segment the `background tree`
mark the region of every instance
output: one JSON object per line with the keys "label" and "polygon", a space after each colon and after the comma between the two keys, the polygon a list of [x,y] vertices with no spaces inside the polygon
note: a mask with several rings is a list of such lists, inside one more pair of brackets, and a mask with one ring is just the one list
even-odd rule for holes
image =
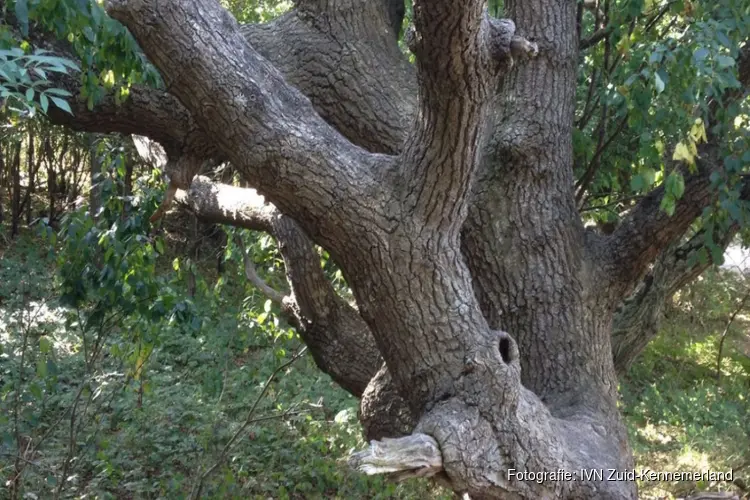
{"label": "background tree", "polygon": [[[648,340],[664,298],[719,257],[731,235],[746,224],[742,171],[748,162],[746,112],[748,6],[741,1],[699,2],[505,2],[502,13],[516,24],[487,17],[483,2],[415,4],[403,39],[416,60],[413,67],[397,44],[405,10],[402,2],[297,2],[295,9],[268,24],[239,26],[215,1],[108,2],[108,13],[126,25],[164,81],[166,93],[125,30],[93,5],[15,1],[13,26],[35,43],[82,60],[82,80],[62,79],[58,85],[81,97],[71,104],[73,115],[50,108],[51,120],[82,130],[144,134],[165,146],[171,188],[166,199],[176,198],[206,219],[270,231],[280,240],[293,295],[276,298],[288,308],[320,366],[362,399],[362,421],[370,437],[417,433],[432,436],[440,446],[430,473],[440,471],[453,489],[479,497],[635,497],[633,484],[590,481],[536,484],[509,479],[507,469],[631,468],[632,460],[618,412],[614,354],[624,368]],[[313,251],[310,239],[325,248],[341,268],[357,300],[358,310],[339,300],[304,257]],[[252,193],[194,178],[204,164],[227,162],[274,205],[254,205]],[[44,32],[69,32],[71,24],[79,27],[66,42],[53,42]],[[583,227],[586,219],[603,222],[604,231]]]}

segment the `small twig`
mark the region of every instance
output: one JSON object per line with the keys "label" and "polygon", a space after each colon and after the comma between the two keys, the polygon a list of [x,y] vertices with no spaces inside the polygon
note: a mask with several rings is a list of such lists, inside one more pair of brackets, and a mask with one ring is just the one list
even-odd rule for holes
{"label": "small twig", "polygon": [[41,464],[28,459],[16,454],[8,453],[0,453],[0,456],[11,458],[21,461],[27,464],[46,471],[53,472],[52,469]]}
{"label": "small twig", "polygon": [[589,37],[581,41],[579,46],[580,50],[585,50],[596,44],[607,36],[612,29],[608,26],[609,27],[601,28],[596,31]]}
{"label": "small twig", "polygon": [[[601,165],[601,159],[602,155],[617,137],[625,128],[629,115],[627,112],[615,130],[608,139],[603,140],[603,133],[600,137],[599,145],[586,171],[577,184],[577,190],[576,199],[577,203],[582,204],[583,196],[586,190],[594,178]],[[606,105],[603,109],[603,115],[606,114]]]}
{"label": "small twig", "polygon": [[41,312],[41,308],[37,308],[33,316],[30,309],[31,305],[27,304],[26,294],[22,288],[21,293],[23,298],[22,307],[21,318],[23,318],[23,311],[27,312],[27,318],[23,330],[23,338],[20,363],[19,366],[18,385],[15,392],[13,407],[14,429],[17,450],[19,455],[16,458],[14,468],[15,475],[12,481],[12,487],[11,489],[13,497],[17,497],[18,493],[17,486],[17,482],[23,473],[24,467],[21,466],[20,455],[24,453],[22,449],[19,419],[20,393],[22,392],[25,374],[26,354],[32,326]]}
{"label": "small twig", "polygon": [[723,350],[725,341],[731,326],[737,316],[744,308],[746,303],[750,298],[750,288],[743,297],[739,305],[732,314],[729,319],[721,336],[718,349],[717,358],[716,372],[717,384],[719,384],[721,380],[721,367],[723,359]]}
{"label": "small twig", "polygon": [[[591,211],[605,209],[617,205],[629,202],[638,201],[643,198],[644,195],[636,195],[632,196],[628,196],[616,199],[617,200],[601,205],[587,205],[586,202],[604,196],[592,196],[584,198],[584,206],[580,210],[581,213]],[[616,215],[618,213],[613,211]]]}
{"label": "small twig", "polygon": [[224,462],[227,454],[242,433],[246,430],[248,426],[258,420],[252,417],[258,405],[266,393],[271,383],[280,372],[301,358],[303,354],[307,351],[307,345],[301,349],[288,361],[275,369],[266,381],[260,393],[255,400],[249,411],[246,419],[242,426],[237,430],[229,441],[222,450],[216,462],[201,475],[198,483],[191,493],[190,498],[199,499],[206,479],[212,473]]}
{"label": "small twig", "polygon": [[267,284],[258,274],[254,264],[245,249],[241,239],[237,235],[236,242],[241,251],[243,259],[245,277],[249,281],[267,297],[278,304],[282,304],[285,297],[285,294],[276,290]]}
{"label": "small twig", "polygon": [[55,492],[54,498],[56,499],[60,498],[66,479],[67,473],[74,451],[76,440],[75,426],[76,420],[76,410],[80,401],[84,388],[88,386],[88,382],[81,385],[71,407],[69,432],[68,447],[68,452],[63,462],[63,467],[60,476],[58,487]]}
{"label": "small twig", "polygon": [[154,223],[164,216],[169,209],[175,197],[177,191],[177,187],[174,183],[170,181],[167,188],[164,198],[157,209],[154,213],[149,219],[151,223]]}

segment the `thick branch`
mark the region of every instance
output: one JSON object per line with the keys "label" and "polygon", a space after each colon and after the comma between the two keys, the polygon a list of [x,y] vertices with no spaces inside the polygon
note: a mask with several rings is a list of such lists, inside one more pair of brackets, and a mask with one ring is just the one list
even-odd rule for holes
{"label": "thick branch", "polygon": [[[699,252],[705,248],[705,231],[699,231],[686,242],[680,244],[674,243],[661,254],[634,292],[620,304],[613,319],[612,348],[616,370],[621,375],[625,373],[647,345],[658,333],[666,301],[670,300],[676,291],[686,285],[715,263],[713,259],[713,252],[709,253],[705,261],[701,262],[697,257]],[[715,239],[714,243],[724,251],[740,228],[735,224]],[[740,197],[744,200],[750,199],[750,180],[745,177]]]}
{"label": "thick branch", "polygon": [[428,225],[452,227],[457,231],[466,216],[467,196],[481,156],[484,130],[483,126],[496,73],[498,59],[511,59],[511,43],[516,29],[512,21],[489,20],[485,15],[483,2],[420,1],[414,4],[414,31],[411,35],[410,47],[416,57],[419,88],[418,111],[412,133],[407,138],[402,157],[408,160],[405,164],[404,204],[406,212],[413,213]]}
{"label": "thick branch", "polygon": [[[558,405],[568,411],[572,403],[591,407],[599,403],[594,400],[615,397],[611,369],[606,363],[609,353],[608,332],[599,326],[594,316],[585,325],[560,312],[557,297],[563,297],[571,311],[591,306],[580,303],[582,290],[587,286],[585,255],[583,251],[584,229],[574,203],[572,157],[572,119],[575,103],[575,77],[578,57],[575,2],[549,2],[541,0],[507,0],[505,13],[515,20],[520,35],[539,42],[539,56],[513,69],[503,81],[491,116],[494,134],[485,152],[482,169],[473,192],[473,199],[462,235],[463,252],[471,269],[476,296],[491,327],[509,331],[519,343],[523,385],[532,390],[553,408]],[[580,335],[582,330],[597,333],[587,336]]]}
{"label": "thick branch", "polygon": [[288,82],[302,91],[311,101],[323,118],[353,142],[373,152],[396,153],[400,151],[416,105],[416,81],[413,67],[404,56],[389,25],[397,21],[400,26],[404,3],[397,0],[346,0],[333,2],[314,0],[301,2],[297,9],[268,24],[242,26],[242,31],[249,43],[281,71]]}
{"label": "thick branch", "polygon": [[[279,305],[284,306],[285,294],[276,290],[263,280],[258,274],[250,255],[248,255],[245,249],[240,245],[242,253],[244,272],[246,279],[252,284],[264,295]],[[241,239],[237,237],[237,242],[241,244]]]}
{"label": "thick branch", "polygon": [[[628,216],[612,234],[606,239],[600,254],[604,260],[603,272],[607,274],[614,285],[610,288],[614,302],[620,300],[623,295],[628,293],[641,278],[648,267],[662,251],[683,235],[689,227],[715,196],[709,178],[712,168],[706,166],[701,172],[686,177],[684,194],[676,204],[674,213],[670,216],[659,207],[665,192],[664,186],[655,189],[640,201]],[[705,148],[699,148],[702,153],[708,155]]]}
{"label": "thick branch", "polygon": [[[219,156],[213,144],[208,140],[187,111],[177,98],[161,90],[136,85],[129,88],[127,98],[119,104],[113,95],[121,89],[116,88],[95,105],[93,109],[89,109],[86,99],[81,97],[81,87],[79,75],[51,72],[46,75],[51,86],[67,90],[74,96],[69,99],[72,115],[52,105],[46,114],[52,123],[65,126],[78,131],[148,135],[152,139],[160,143],[172,157],[188,155],[204,159]],[[50,55],[76,60],[75,49],[66,41],[57,39],[38,25],[31,24],[28,39],[34,48],[47,50]],[[8,12],[3,20],[15,33],[18,38],[22,38],[16,27],[17,20]]]}
{"label": "thick branch", "polygon": [[356,396],[360,397],[382,363],[372,335],[356,309],[344,301],[335,291],[321,269],[319,257],[310,240],[293,220],[283,215],[254,190],[213,183],[201,175],[193,180],[189,191],[177,191],[176,202],[195,213],[201,220],[267,232],[277,239],[285,264],[292,295],[283,299],[281,304],[289,319],[309,348],[318,366],[344,388]]}
{"label": "thick branch", "polygon": [[387,437],[381,441],[371,441],[369,448],[349,456],[349,465],[356,470],[369,474],[395,474],[400,479],[405,479],[411,477],[429,477],[435,475],[443,470],[442,456],[437,442],[430,436],[423,434],[414,434],[393,439]]}
{"label": "thick branch", "polygon": [[[697,254],[704,245],[704,233],[700,232],[681,245],[672,245],[663,252],[632,295],[620,304],[613,319],[612,336],[612,351],[615,365],[618,375],[624,375],[649,342],[658,334],[666,302],[673,296],[675,292],[693,280],[714,263],[710,256],[703,264],[697,260]],[[722,249],[726,248],[736,232],[736,228],[725,234],[717,244]]]}
{"label": "thick branch", "polygon": [[[379,0],[373,1],[351,0],[296,0],[295,5],[298,12],[311,15],[316,17],[320,15],[333,16],[343,13],[356,16],[358,11],[371,10],[369,17],[376,25],[381,20],[386,21],[385,25],[390,31],[389,35],[393,40],[397,39],[400,33],[405,10],[404,0]],[[371,19],[375,17],[380,19]]]}
{"label": "thick branch", "polygon": [[[304,96],[286,83],[278,71],[245,42],[234,19],[216,2],[208,0],[146,2],[142,0],[113,0],[107,3],[108,12],[129,28],[149,58],[161,72],[170,92],[180,100],[202,126],[207,135],[248,180],[282,209],[318,235],[337,234],[342,228],[356,229],[356,218],[374,215],[373,207],[365,204],[369,190],[379,186],[368,174],[376,163],[384,161],[352,145],[321,119]],[[331,237],[326,241],[335,246],[338,239]]]}
{"label": "thick branch", "polygon": [[[112,94],[108,95],[90,111],[84,99],[79,97],[72,98],[70,102],[73,114],[66,113],[56,108],[50,107],[48,117],[53,123],[66,126],[74,130],[98,132],[146,135],[161,144],[170,155],[188,154],[202,158],[219,157],[219,153],[207,139],[187,111],[174,96],[162,91],[141,86],[135,86],[130,89],[128,98],[122,104],[117,104]],[[79,93],[79,83],[63,85],[76,97]],[[57,86],[62,82],[56,81]]]}

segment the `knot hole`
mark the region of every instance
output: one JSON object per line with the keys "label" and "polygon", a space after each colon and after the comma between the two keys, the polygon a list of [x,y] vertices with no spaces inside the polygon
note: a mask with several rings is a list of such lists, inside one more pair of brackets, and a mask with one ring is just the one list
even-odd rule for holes
{"label": "knot hole", "polygon": [[512,349],[512,345],[509,337],[507,335],[501,337],[499,343],[499,351],[503,361],[507,364],[512,361],[512,354],[511,356]]}

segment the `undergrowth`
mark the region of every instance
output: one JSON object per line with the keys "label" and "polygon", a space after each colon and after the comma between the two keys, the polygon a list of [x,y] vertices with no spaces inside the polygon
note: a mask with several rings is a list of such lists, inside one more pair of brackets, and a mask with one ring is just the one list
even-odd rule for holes
{"label": "undergrowth", "polygon": [[[59,277],[62,268],[86,275],[64,251],[66,241],[30,231],[0,249],[0,472],[3,482],[0,496],[16,495],[20,498],[187,498],[200,492],[201,498],[451,498],[450,494],[421,480],[397,484],[351,472],[341,460],[352,448],[364,446],[356,418],[357,402],[317,369],[309,355],[294,356],[304,347],[269,303],[242,280],[241,266],[230,258],[226,273],[217,277],[212,259],[189,261],[155,239],[136,243],[153,249],[139,256],[142,275],[134,282],[126,265],[117,278],[131,285],[117,296],[89,295],[71,301],[71,280]],[[713,270],[676,297],[659,334],[621,384],[622,404],[638,467],[659,471],[733,470],[740,487],[750,471],[750,378],[748,318],[740,312],[727,330],[727,322],[750,285],[739,275]],[[698,490],[738,490],[737,484],[641,483],[641,498],[679,498]],[[272,281],[280,263],[272,245],[257,238],[248,243],[260,270]],[[163,304],[140,309],[122,297],[135,296],[138,286],[157,291]],[[716,373],[719,340],[727,332],[719,381]],[[137,252],[121,248],[113,252],[135,262]],[[113,263],[100,254],[97,274]],[[112,308],[99,314],[97,304]],[[99,284],[108,278],[96,275]]]}

